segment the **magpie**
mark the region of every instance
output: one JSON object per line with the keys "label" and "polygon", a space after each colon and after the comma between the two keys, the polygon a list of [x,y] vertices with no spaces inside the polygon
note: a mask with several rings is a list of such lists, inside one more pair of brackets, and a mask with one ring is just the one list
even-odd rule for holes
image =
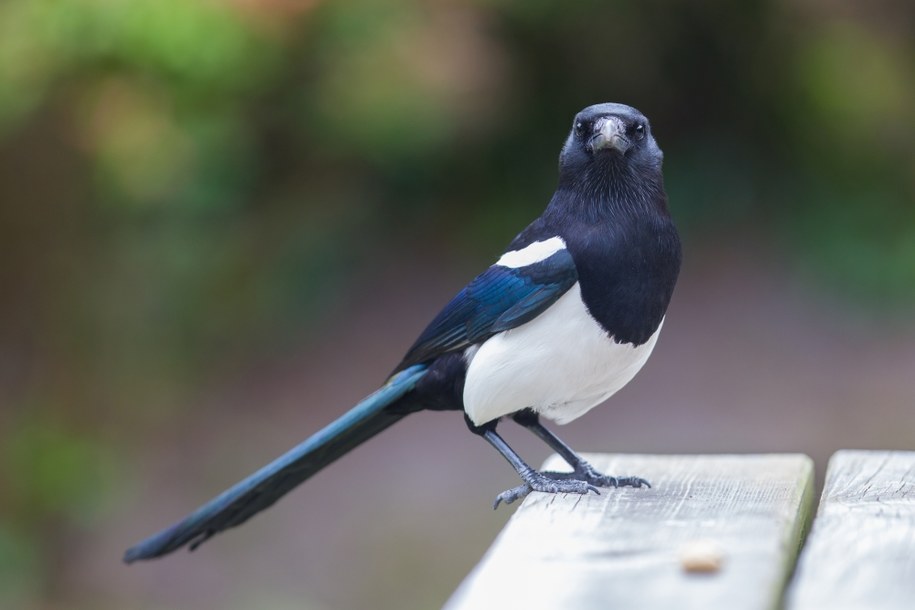
{"label": "magpie", "polygon": [[[462,289],[427,326],[380,389],[284,455],[197,509],[183,520],[125,551],[125,563],[159,557],[187,545],[193,550],[215,534],[245,522],[330,463],[409,414],[423,410],[463,410],[467,426],[496,449],[516,471],[523,483],[498,495],[493,506],[515,502],[532,492],[588,494],[605,487],[649,485],[643,478],[602,475],[541,423],[540,416],[562,425],[576,419],[618,391],[642,368],[656,343],[679,271],[681,258],[680,239],[670,216],[662,175],[662,153],[642,112],[623,104],[606,103],[589,106],[577,114],[560,153],[558,186],[544,212],[513,239],[499,259]],[[498,435],[497,424],[506,416],[532,432],[568,462],[572,472],[537,471],[529,465]]]}

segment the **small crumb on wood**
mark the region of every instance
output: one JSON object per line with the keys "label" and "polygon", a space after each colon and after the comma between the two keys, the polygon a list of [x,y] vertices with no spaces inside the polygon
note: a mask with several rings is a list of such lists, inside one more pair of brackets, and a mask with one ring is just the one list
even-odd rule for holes
{"label": "small crumb on wood", "polygon": [[688,542],[681,547],[679,554],[681,565],[684,571],[690,573],[702,573],[706,574],[715,573],[721,570],[725,557],[725,553],[719,544],[712,540],[702,539]]}

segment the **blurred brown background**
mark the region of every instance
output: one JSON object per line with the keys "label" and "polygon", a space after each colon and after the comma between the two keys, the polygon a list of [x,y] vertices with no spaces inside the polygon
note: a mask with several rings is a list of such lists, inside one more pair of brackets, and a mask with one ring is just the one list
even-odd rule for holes
{"label": "blurred brown background", "polygon": [[[511,469],[452,413],[417,414],[341,460],[266,513],[196,551],[128,568],[119,563],[124,548],[177,518],[301,440],[378,386],[431,316],[546,204],[554,186],[556,157],[575,111],[599,100],[630,103],[648,114],[663,150],[671,205],[686,242],[684,270],[656,354],[637,379],[604,406],[560,432],[578,449],[607,452],[805,452],[822,467],[837,448],[915,448],[915,3],[886,0],[551,2],[545,0],[5,0],[0,3],[0,607],[24,609],[437,608],[476,561],[512,511],[488,508],[495,494],[517,481]],[[507,438],[535,464],[548,455],[543,445],[506,425]]]}

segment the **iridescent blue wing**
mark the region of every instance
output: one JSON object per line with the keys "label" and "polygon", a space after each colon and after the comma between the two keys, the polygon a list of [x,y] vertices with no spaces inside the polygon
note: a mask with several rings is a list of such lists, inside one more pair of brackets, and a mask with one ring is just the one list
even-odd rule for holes
{"label": "iridescent blue wing", "polygon": [[531,320],[548,308],[578,280],[577,272],[572,258],[567,250],[561,249],[545,259],[527,266],[515,268],[495,264],[478,276],[459,292],[432,321],[419,337],[396,370],[402,370],[411,365],[428,361],[445,353],[463,349],[476,343],[480,343],[497,333],[514,328]]}

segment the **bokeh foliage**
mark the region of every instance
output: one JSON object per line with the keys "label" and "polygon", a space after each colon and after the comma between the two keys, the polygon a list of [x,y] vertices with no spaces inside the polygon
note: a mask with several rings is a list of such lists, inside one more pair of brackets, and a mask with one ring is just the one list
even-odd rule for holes
{"label": "bokeh foliage", "polygon": [[158,426],[194,389],[305,332],[332,307],[353,268],[408,241],[413,249],[444,245],[482,263],[543,205],[554,181],[555,156],[573,112],[589,103],[608,100],[630,102],[650,115],[667,155],[667,181],[676,216],[697,242],[750,233],[778,245],[825,288],[875,306],[911,306],[915,293],[915,5],[895,2],[631,2],[516,0],[233,0],[6,0],[0,4],[0,334],[0,590],[23,599],[53,578],[56,539],[103,518],[113,485],[123,480],[114,465],[141,428]]}

